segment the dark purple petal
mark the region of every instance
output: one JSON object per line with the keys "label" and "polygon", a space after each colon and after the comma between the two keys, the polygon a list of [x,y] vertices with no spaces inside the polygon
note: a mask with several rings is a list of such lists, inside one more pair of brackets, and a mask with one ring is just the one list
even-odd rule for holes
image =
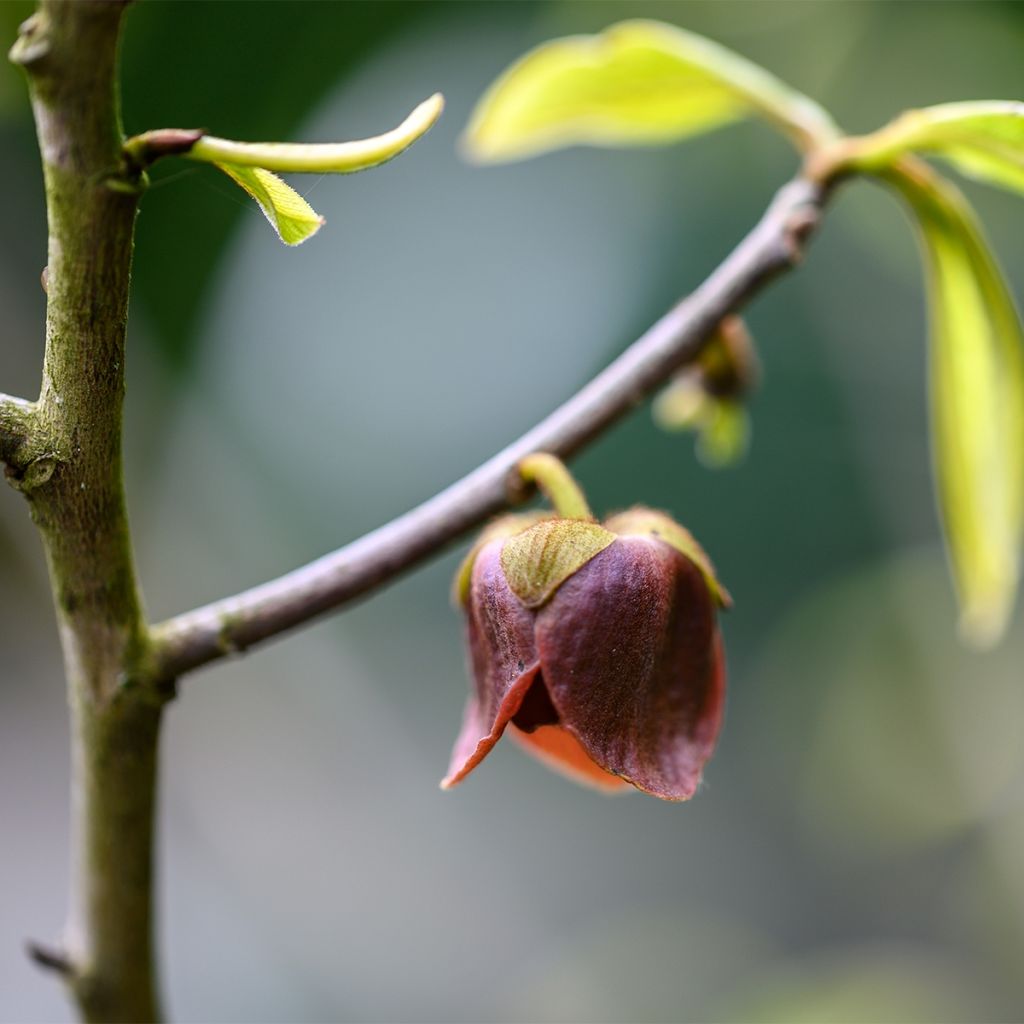
{"label": "dark purple petal", "polygon": [[536,639],[544,681],[563,723],[598,766],[649,793],[670,800],[688,800],[698,787],[703,766],[712,753],[721,721],[724,693],[724,663],[716,625],[714,603],[700,569],[673,547],[653,537],[619,537],[564,583],[536,618]]}
{"label": "dark purple petal", "polygon": [[539,662],[534,637],[534,616],[509,589],[500,565],[500,553],[504,539],[495,539],[483,547],[474,562],[467,603],[467,633],[474,692],[467,703],[461,731],[454,748],[447,777],[442,781],[442,788],[449,788],[459,782],[484,758],[501,736],[508,722],[518,711],[539,669]]}

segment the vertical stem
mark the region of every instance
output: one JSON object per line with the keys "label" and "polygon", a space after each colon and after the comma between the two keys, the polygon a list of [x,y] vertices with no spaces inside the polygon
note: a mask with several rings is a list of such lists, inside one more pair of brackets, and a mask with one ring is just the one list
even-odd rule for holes
{"label": "vertical stem", "polygon": [[72,883],[65,955],[67,981],[85,1021],[153,1021],[159,1017],[152,953],[152,849],[158,727],[163,696],[142,683],[149,646],[134,569],[123,486],[121,443],[128,292],[136,208],[145,181],[122,161],[117,86],[117,49],[125,3],[120,0],[42,0],[38,10],[23,26],[10,58],[27,72],[44,170],[49,230],[46,355],[35,424],[47,447],[21,484],[44,542],[64,655],[72,723]]}
{"label": "vertical stem", "polygon": [[78,685],[71,693],[73,725],[72,776],[73,815],[71,905],[65,938],[69,985],[85,1022],[148,1022],[160,1019],[152,933],[153,831],[160,707],[137,701],[118,701],[114,706],[94,704]]}

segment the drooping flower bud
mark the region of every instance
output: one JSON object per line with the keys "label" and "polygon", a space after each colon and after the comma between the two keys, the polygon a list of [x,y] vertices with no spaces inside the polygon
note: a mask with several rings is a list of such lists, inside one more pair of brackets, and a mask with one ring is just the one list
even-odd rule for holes
{"label": "drooping flower bud", "polygon": [[730,602],[703,551],[689,533],[662,512],[637,507],[599,524],[584,517],[506,517],[492,526],[472,550],[458,578],[458,594],[466,613],[470,665],[474,683],[444,788],[457,784],[487,755],[506,729],[532,754],[578,780],[608,791],[633,787],[671,801],[691,798],[717,738],[723,710],[725,674],[716,610]]}

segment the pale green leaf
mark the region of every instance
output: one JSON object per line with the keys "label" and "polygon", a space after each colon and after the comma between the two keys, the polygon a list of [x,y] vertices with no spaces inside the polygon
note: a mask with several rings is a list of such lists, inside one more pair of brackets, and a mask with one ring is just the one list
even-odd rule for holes
{"label": "pale green leaf", "polygon": [[599,35],[569,37],[550,41],[529,52],[500,76],[478,104],[465,134],[464,145],[469,157],[482,162],[513,160],[574,144],[614,146],[671,142],[757,113],[770,119],[806,152],[835,140],[839,134],[829,115],[810,99],[794,91],[766,71],[709,40],[656,21],[634,20],[615,24]]}
{"label": "pale green leaf", "polygon": [[674,378],[655,399],[652,406],[652,415],[657,425],[667,431],[699,430],[706,413],[710,397],[703,383],[699,370],[692,367],[688,372],[681,373]]}
{"label": "pale green leaf", "polygon": [[693,431],[697,433],[697,454],[703,463],[712,468],[722,468],[736,464],[744,457],[748,449],[750,432],[749,415],[743,403],[736,399],[715,396],[706,389],[697,373],[680,374],[654,401],[652,411],[656,424],[666,431]]}
{"label": "pale green leaf", "polygon": [[267,219],[285,244],[292,246],[298,245],[316,233],[323,224],[323,220],[296,191],[270,171],[257,167],[249,167],[217,163],[217,167],[225,173],[256,200]]}
{"label": "pale green leaf", "polygon": [[860,141],[852,164],[863,169],[874,169],[892,162],[904,153],[912,151],[929,152],[951,163],[967,175],[1024,193],[1024,103],[1013,101],[979,101],[946,104],[907,112],[879,132]]}
{"label": "pale green leaf", "polygon": [[269,171],[312,173],[351,173],[379,165],[397,156],[425,134],[436,122],[443,110],[444,98],[438,92],[418,105],[400,125],[390,131],[374,137],[341,143],[310,144],[306,143],[246,143],[205,135],[194,143],[185,155],[191,159],[238,167],[255,167]]}
{"label": "pale green leaf", "polygon": [[981,646],[997,641],[1008,620],[1018,584],[1021,540],[1024,527],[1024,336],[1013,300],[969,204],[952,185],[936,176],[918,172],[911,167],[885,175],[908,200],[916,216],[926,257],[930,311],[930,389],[934,458],[941,512],[962,609],[964,635]]}
{"label": "pale green leaf", "polygon": [[749,413],[741,402],[727,399],[713,399],[709,404],[709,409],[701,425],[697,443],[697,455],[704,464],[712,468],[721,468],[734,466],[744,458],[749,447],[750,429]]}

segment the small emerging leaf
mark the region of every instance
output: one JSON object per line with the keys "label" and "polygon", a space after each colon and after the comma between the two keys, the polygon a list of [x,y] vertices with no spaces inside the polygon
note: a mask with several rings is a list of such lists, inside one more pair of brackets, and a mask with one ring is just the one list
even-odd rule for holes
{"label": "small emerging leaf", "polygon": [[651,408],[656,424],[666,431],[694,431],[697,435],[697,453],[702,462],[710,468],[722,468],[737,464],[745,455],[749,445],[750,426],[748,413],[742,402],[731,398],[719,398],[706,391],[696,373],[678,376],[657,398]]}
{"label": "small emerging leaf", "polygon": [[1024,192],[1024,103],[1013,101],[980,101],[945,104],[907,112],[881,131],[859,141],[851,164],[862,169],[876,169],[890,164],[908,151],[928,151],[947,161],[969,176]]}
{"label": "small emerging leaf", "polygon": [[417,106],[397,128],[378,136],[342,143],[311,144],[301,143],[245,143],[204,135],[187,151],[188,158],[222,165],[256,167],[271,171],[305,173],[352,173],[376,166],[394,158],[425,134],[436,122],[443,110],[444,98],[438,92]]}
{"label": "small emerging leaf", "polygon": [[1024,527],[1024,336],[1014,303],[970,206],[953,185],[906,162],[885,176],[909,202],[916,216],[927,261],[931,320],[930,377],[934,458],[942,517],[962,608],[962,628],[967,638],[982,646],[996,642],[1006,625],[1018,585],[1021,540]]}
{"label": "small emerging leaf", "polygon": [[351,173],[381,164],[397,156],[431,128],[443,110],[444,98],[438,93],[422,103],[395,129],[372,138],[337,144],[243,143],[192,132],[161,130],[134,137],[125,144],[125,153],[141,166],[161,155],[178,153],[192,159],[213,164],[229,176],[256,200],[281,239],[288,245],[298,245],[317,232],[324,222],[300,195],[272,172],[277,171],[303,173]]}
{"label": "small emerging leaf", "polygon": [[747,454],[750,438],[750,420],[748,412],[742,403],[727,399],[711,400],[700,429],[697,444],[697,454],[701,461],[710,468],[722,468],[736,465]]}
{"label": "small emerging leaf", "polygon": [[711,41],[657,21],[632,20],[616,24],[597,36],[571,36],[542,44],[515,63],[493,84],[476,108],[463,141],[468,154],[480,163],[513,160],[574,144],[614,146],[672,142],[755,113],[765,116],[793,139],[801,150],[808,151],[835,140],[839,134],[829,115],[810,99],[790,89],[768,72]]}
{"label": "small emerging leaf", "polygon": [[295,246],[306,240],[319,230],[324,221],[295,190],[271,172],[259,167],[247,167],[228,164],[215,164],[256,200],[267,219],[285,244]]}
{"label": "small emerging leaf", "polygon": [[652,406],[652,414],[657,425],[667,431],[699,430],[710,398],[702,383],[699,372],[693,371],[677,375],[656,398]]}
{"label": "small emerging leaf", "polygon": [[759,365],[753,341],[742,319],[734,314],[724,318],[701,351],[697,360],[680,371],[656,399],[652,411],[656,424],[667,431],[693,431],[697,433],[697,455],[706,466],[718,468],[736,464],[743,458],[749,445],[750,419],[744,401],[759,377]]}

